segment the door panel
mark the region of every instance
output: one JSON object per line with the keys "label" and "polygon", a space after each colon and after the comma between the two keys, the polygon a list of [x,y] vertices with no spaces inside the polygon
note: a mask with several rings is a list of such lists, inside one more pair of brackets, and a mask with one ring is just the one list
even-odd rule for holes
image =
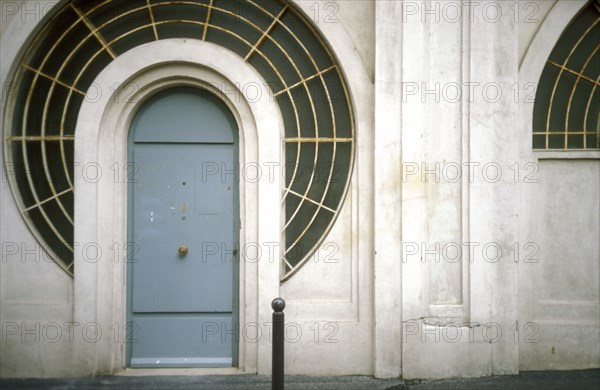
{"label": "door panel", "polygon": [[[133,211],[134,241],[139,245],[136,260],[133,264],[133,312],[232,312],[234,229],[234,193],[235,179],[234,175],[209,174],[216,164],[234,167],[233,145],[137,144],[134,151],[138,171],[133,193]],[[181,245],[189,248],[186,256],[179,256],[178,249]]]}
{"label": "door panel", "polygon": [[[130,283],[131,355],[130,366],[135,367],[210,367],[231,366],[234,362],[236,346],[235,311],[235,255],[237,210],[236,205],[237,182],[234,145],[196,144],[138,144],[133,144],[132,155],[136,168],[135,182],[131,187],[131,218],[133,242],[137,244],[135,256],[130,259]],[[181,255],[177,250],[182,246],[187,247],[187,254]]]}
{"label": "door panel", "polygon": [[[223,366],[228,367],[232,366],[232,342],[235,342],[237,331],[234,327],[231,316],[224,315],[198,314],[184,314],[180,316],[164,316],[150,315],[137,318],[135,328],[129,329],[132,335],[134,343],[134,353],[131,363],[132,367],[153,367],[157,366],[168,367],[182,367],[207,366],[216,367]],[[165,328],[169,331],[165,337]]]}

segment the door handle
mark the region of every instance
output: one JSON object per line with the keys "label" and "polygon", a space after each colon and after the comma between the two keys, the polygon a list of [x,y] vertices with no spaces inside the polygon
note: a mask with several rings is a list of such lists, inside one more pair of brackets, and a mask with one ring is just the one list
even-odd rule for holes
{"label": "door handle", "polygon": [[178,248],[178,255],[182,257],[187,255],[188,251],[188,247],[183,245]]}

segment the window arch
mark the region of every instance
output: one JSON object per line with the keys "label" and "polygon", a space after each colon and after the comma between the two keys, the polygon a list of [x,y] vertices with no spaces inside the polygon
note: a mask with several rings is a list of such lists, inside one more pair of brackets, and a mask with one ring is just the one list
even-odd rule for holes
{"label": "window arch", "polygon": [[593,0],[588,3],[573,19],[562,34],[550,55],[543,70],[539,83],[533,113],[533,149],[542,150],[583,150],[600,149],[600,45],[597,40],[600,35],[600,0]]}
{"label": "window arch", "polygon": [[134,47],[153,41],[170,38],[191,38],[214,43],[234,52],[257,70],[268,85],[281,112],[285,131],[285,186],[282,190],[285,215],[283,234],[285,247],[283,255],[284,278],[291,276],[314,252],[333,225],[347,192],[354,162],[355,142],[355,123],[346,80],[332,50],[310,21],[292,4],[283,0],[265,1],[188,0],[184,1],[144,0],[121,1],[113,0],[71,0],[65,2],[34,38],[22,58],[13,79],[20,91],[7,103],[5,135],[6,161],[13,169],[11,188],[24,219],[38,240],[68,273],[73,274],[73,190],[75,129],[79,110],[84,100],[94,98],[86,95],[96,76],[115,58]]}

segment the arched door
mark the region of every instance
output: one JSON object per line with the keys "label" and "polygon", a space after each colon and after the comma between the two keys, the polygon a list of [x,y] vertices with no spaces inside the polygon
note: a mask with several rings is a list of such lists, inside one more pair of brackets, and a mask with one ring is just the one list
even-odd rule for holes
{"label": "arched door", "polygon": [[214,95],[204,90],[188,87],[178,87],[162,91],[145,102],[132,121],[129,139],[129,214],[127,363],[132,367],[219,367],[237,365],[237,311],[238,281],[237,252],[239,225],[237,125],[228,107]]}

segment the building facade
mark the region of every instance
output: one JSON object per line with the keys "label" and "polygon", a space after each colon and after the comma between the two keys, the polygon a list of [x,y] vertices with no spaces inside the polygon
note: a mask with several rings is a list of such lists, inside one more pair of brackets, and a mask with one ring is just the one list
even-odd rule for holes
{"label": "building facade", "polygon": [[124,370],[177,368],[220,369],[222,373],[270,373],[272,299],[286,299],[286,373],[306,375],[373,375],[377,377],[431,378],[512,374],[528,370],[599,368],[600,364],[600,41],[600,3],[594,0],[500,1],[286,0],[96,1],[3,1],[1,4],[2,149],[0,314],[2,329],[0,372],[1,377],[68,377],[117,373]]}

